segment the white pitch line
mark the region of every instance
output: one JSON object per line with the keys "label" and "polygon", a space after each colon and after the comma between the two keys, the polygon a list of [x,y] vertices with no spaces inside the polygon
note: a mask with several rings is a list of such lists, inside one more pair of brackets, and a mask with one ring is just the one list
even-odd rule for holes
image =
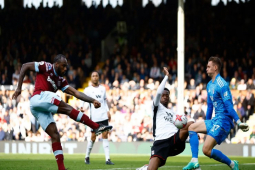
{"label": "white pitch line", "polygon": [[[95,170],[132,170],[132,168],[112,168],[110,169],[92,169]],[[224,164],[210,164],[206,165],[199,165],[202,167],[218,166],[227,166]],[[159,169],[170,168],[181,168],[184,166],[164,166],[161,168]],[[242,164],[238,164],[241,165],[245,165],[243,166],[250,165],[255,165],[255,163],[246,163]]]}

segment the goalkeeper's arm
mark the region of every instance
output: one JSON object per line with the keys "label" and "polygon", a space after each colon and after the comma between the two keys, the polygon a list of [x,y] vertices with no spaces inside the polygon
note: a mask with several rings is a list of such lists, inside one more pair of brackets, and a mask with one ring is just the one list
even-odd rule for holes
{"label": "goalkeeper's arm", "polygon": [[230,100],[226,100],[224,103],[225,106],[228,111],[234,119],[238,125],[238,126],[241,130],[245,132],[249,130],[249,128],[248,124],[244,123],[242,123],[238,116],[238,115],[235,110],[234,111],[233,105]]}

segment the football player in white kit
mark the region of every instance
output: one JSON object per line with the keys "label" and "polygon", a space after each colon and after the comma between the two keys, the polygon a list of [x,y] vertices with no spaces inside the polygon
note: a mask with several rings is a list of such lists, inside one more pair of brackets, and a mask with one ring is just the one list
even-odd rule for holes
{"label": "football player in white kit", "polygon": [[[89,96],[92,97],[92,96],[96,99],[101,103],[101,107],[100,108],[96,108],[91,104],[89,102],[90,118],[90,119],[99,124],[108,125],[108,121],[110,121],[111,117],[109,111],[109,110],[106,99],[106,92],[105,87],[99,84],[99,73],[95,71],[93,71],[91,75],[91,79],[92,85],[85,88],[84,93]],[[106,131],[102,133],[103,142],[103,146],[105,154],[106,162],[107,165],[113,165],[115,164],[111,162],[109,152],[108,131]],[[94,130],[92,128],[91,133],[91,140],[88,140],[86,154],[85,158],[85,162],[86,164],[90,164],[90,154],[96,139],[96,135]]]}
{"label": "football player in white kit", "polygon": [[141,168],[137,168],[137,170],[157,170],[159,167],[164,165],[166,161],[168,156],[175,156],[183,152],[185,148],[185,142],[189,134],[188,131],[188,127],[194,122],[188,122],[186,126],[179,130],[173,123],[173,118],[175,114],[169,109],[167,107],[170,100],[169,96],[170,92],[165,86],[169,76],[169,73],[166,67],[164,67],[164,72],[165,76],[157,90],[157,93],[153,100],[153,107],[152,105],[153,113],[153,131],[154,141],[153,145],[151,149],[151,155],[149,165],[145,165]]}

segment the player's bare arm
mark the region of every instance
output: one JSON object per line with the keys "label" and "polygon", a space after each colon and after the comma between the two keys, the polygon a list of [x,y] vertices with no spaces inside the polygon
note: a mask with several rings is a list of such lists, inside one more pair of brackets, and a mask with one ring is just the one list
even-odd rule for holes
{"label": "player's bare arm", "polygon": [[77,91],[77,90],[70,86],[64,91],[64,92],[68,94],[72,95],[81,100],[86,102],[93,103],[93,105],[96,107],[94,108],[99,108],[101,105],[101,103],[93,98],[90,97],[81,92]]}
{"label": "player's bare arm", "polygon": [[18,82],[18,86],[16,90],[15,91],[15,92],[12,97],[14,99],[16,99],[21,93],[21,92],[23,81],[25,74],[28,70],[33,71],[35,71],[35,63],[33,62],[28,62],[30,63],[26,63],[22,65],[19,78]]}

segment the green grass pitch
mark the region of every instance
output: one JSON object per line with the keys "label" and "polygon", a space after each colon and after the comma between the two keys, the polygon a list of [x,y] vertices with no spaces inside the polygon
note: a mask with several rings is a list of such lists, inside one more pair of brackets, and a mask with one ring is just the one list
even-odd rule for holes
{"label": "green grass pitch", "polygon": [[[103,154],[91,154],[91,164],[87,166],[84,162],[84,155],[80,154],[75,154],[71,155],[65,154],[64,157],[65,166],[70,170],[89,170],[91,169],[96,170],[101,170],[105,169],[110,170],[128,170],[135,169],[144,165],[148,163],[149,159],[149,155],[111,155],[111,159],[116,165],[105,165],[105,159]],[[0,154],[0,170],[57,170],[57,165],[53,154],[46,155],[20,154]],[[190,157],[179,156],[175,157],[169,157],[165,166],[159,169],[182,170],[182,167],[186,165],[190,160]],[[226,170],[231,169],[225,165],[215,161],[206,157],[200,157],[199,159],[202,170]],[[255,158],[247,157],[231,157],[231,159],[239,160],[239,166],[240,170],[255,170]]]}

